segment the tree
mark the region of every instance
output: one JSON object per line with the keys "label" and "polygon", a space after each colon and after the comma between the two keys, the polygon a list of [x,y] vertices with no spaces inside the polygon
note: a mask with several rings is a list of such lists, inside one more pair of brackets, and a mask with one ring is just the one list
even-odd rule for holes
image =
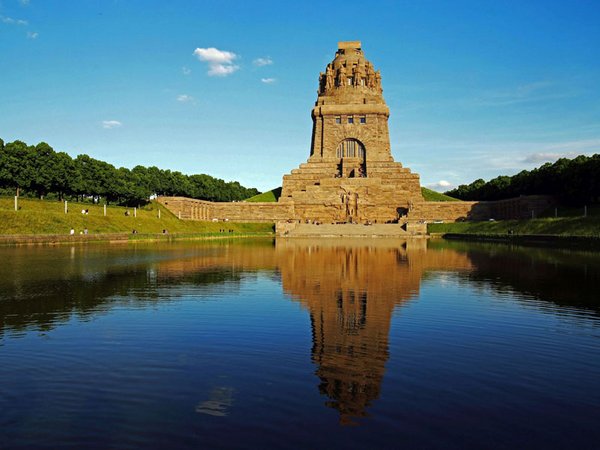
{"label": "tree", "polygon": [[79,155],[74,159],[64,152],[55,152],[49,144],[42,142],[31,148],[21,140],[6,144],[0,138],[0,188],[16,189],[17,196],[22,192],[35,194],[42,197],[50,193],[56,193],[61,201],[65,196],[90,197],[105,197],[107,202],[116,202],[130,204],[138,204],[146,201],[152,194],[182,196],[215,201],[242,200],[257,194],[259,190],[246,188],[236,181],[228,182],[203,174],[189,176],[176,171],[163,170],[153,166],[148,168],[139,165],[130,170],[126,168],[117,169],[112,165],[84,154]]}
{"label": "tree", "polygon": [[52,181],[56,178],[57,162],[56,154],[52,148],[46,143],[42,142],[32,148],[28,155],[30,160],[29,163],[31,170],[31,179],[30,188],[35,191],[38,197],[43,198],[52,188]]}
{"label": "tree", "polygon": [[13,188],[19,197],[21,190],[27,189],[30,185],[32,180],[32,169],[30,165],[31,159],[29,155],[31,150],[23,141],[14,141],[3,146],[3,150],[0,155],[0,183],[5,187]]}

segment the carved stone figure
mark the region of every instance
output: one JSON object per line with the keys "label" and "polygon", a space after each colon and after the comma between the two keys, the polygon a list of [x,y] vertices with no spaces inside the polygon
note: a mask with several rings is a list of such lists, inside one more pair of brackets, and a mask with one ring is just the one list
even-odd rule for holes
{"label": "carved stone figure", "polygon": [[349,205],[348,209],[349,211],[349,215],[354,218],[357,215],[358,211],[358,193],[356,192],[349,192],[348,197],[348,201]]}
{"label": "carved stone figure", "polygon": [[379,70],[378,69],[375,73],[375,86],[374,86],[380,93],[382,92],[381,81],[381,74]]}
{"label": "carved stone figure", "polygon": [[355,86],[359,86],[363,85],[363,80],[365,77],[365,69],[363,65],[359,64],[354,68],[354,84]]}
{"label": "carved stone figure", "polygon": [[345,86],[346,82],[346,70],[344,66],[342,64],[338,70],[338,86]]}
{"label": "carved stone figure", "polygon": [[373,66],[370,62],[367,62],[367,83],[368,87],[373,88],[375,87],[375,72]]}
{"label": "carved stone figure", "polygon": [[331,65],[328,65],[326,71],[326,73],[325,90],[328,91],[333,87],[334,83],[333,70],[331,69]]}

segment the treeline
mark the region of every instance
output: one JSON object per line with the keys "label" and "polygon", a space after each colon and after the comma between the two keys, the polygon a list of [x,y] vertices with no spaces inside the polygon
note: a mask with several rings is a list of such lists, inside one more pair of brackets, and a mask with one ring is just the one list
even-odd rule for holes
{"label": "treeline", "polygon": [[522,195],[553,195],[567,205],[579,206],[585,204],[600,202],[600,153],[589,157],[581,155],[573,159],[562,158],[553,163],[548,163],[530,171],[524,170],[513,176],[500,176],[486,182],[481,178],[468,185],[461,185],[455,189],[445,192],[445,194],[462,200],[497,200],[515,197]]}
{"label": "treeline", "polygon": [[61,200],[66,198],[103,199],[108,203],[117,203],[127,205],[146,203],[152,195],[171,196],[182,196],[213,201],[228,201],[243,200],[259,193],[256,188],[246,188],[237,182],[227,182],[204,174],[194,175],[185,175],[177,171],[163,170],[156,167],[137,166],[132,169],[115,167],[109,163],[92,158],[85,154],[72,158],[67,153],[54,151],[51,146],[43,142],[31,147],[24,142],[16,141],[6,144],[0,138],[0,190],[18,195],[35,196],[42,198],[49,195],[55,196]]}

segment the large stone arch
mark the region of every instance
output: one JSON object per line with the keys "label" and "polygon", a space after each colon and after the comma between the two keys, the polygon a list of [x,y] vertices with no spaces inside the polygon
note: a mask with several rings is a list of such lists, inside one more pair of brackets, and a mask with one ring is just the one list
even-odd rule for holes
{"label": "large stone arch", "polygon": [[364,161],[366,158],[366,150],[364,145],[359,139],[353,138],[345,138],[339,142],[336,148],[336,158],[358,158]]}

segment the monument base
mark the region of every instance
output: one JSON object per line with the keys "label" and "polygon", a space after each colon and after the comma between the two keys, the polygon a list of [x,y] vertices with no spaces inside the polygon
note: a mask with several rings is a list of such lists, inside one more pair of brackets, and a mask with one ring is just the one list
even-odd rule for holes
{"label": "monument base", "polygon": [[283,237],[358,237],[404,238],[418,236],[424,236],[427,232],[426,223],[406,223],[384,224],[374,224],[370,225],[346,223],[344,224],[326,224],[300,223],[296,221],[281,221],[276,223],[276,235]]}

